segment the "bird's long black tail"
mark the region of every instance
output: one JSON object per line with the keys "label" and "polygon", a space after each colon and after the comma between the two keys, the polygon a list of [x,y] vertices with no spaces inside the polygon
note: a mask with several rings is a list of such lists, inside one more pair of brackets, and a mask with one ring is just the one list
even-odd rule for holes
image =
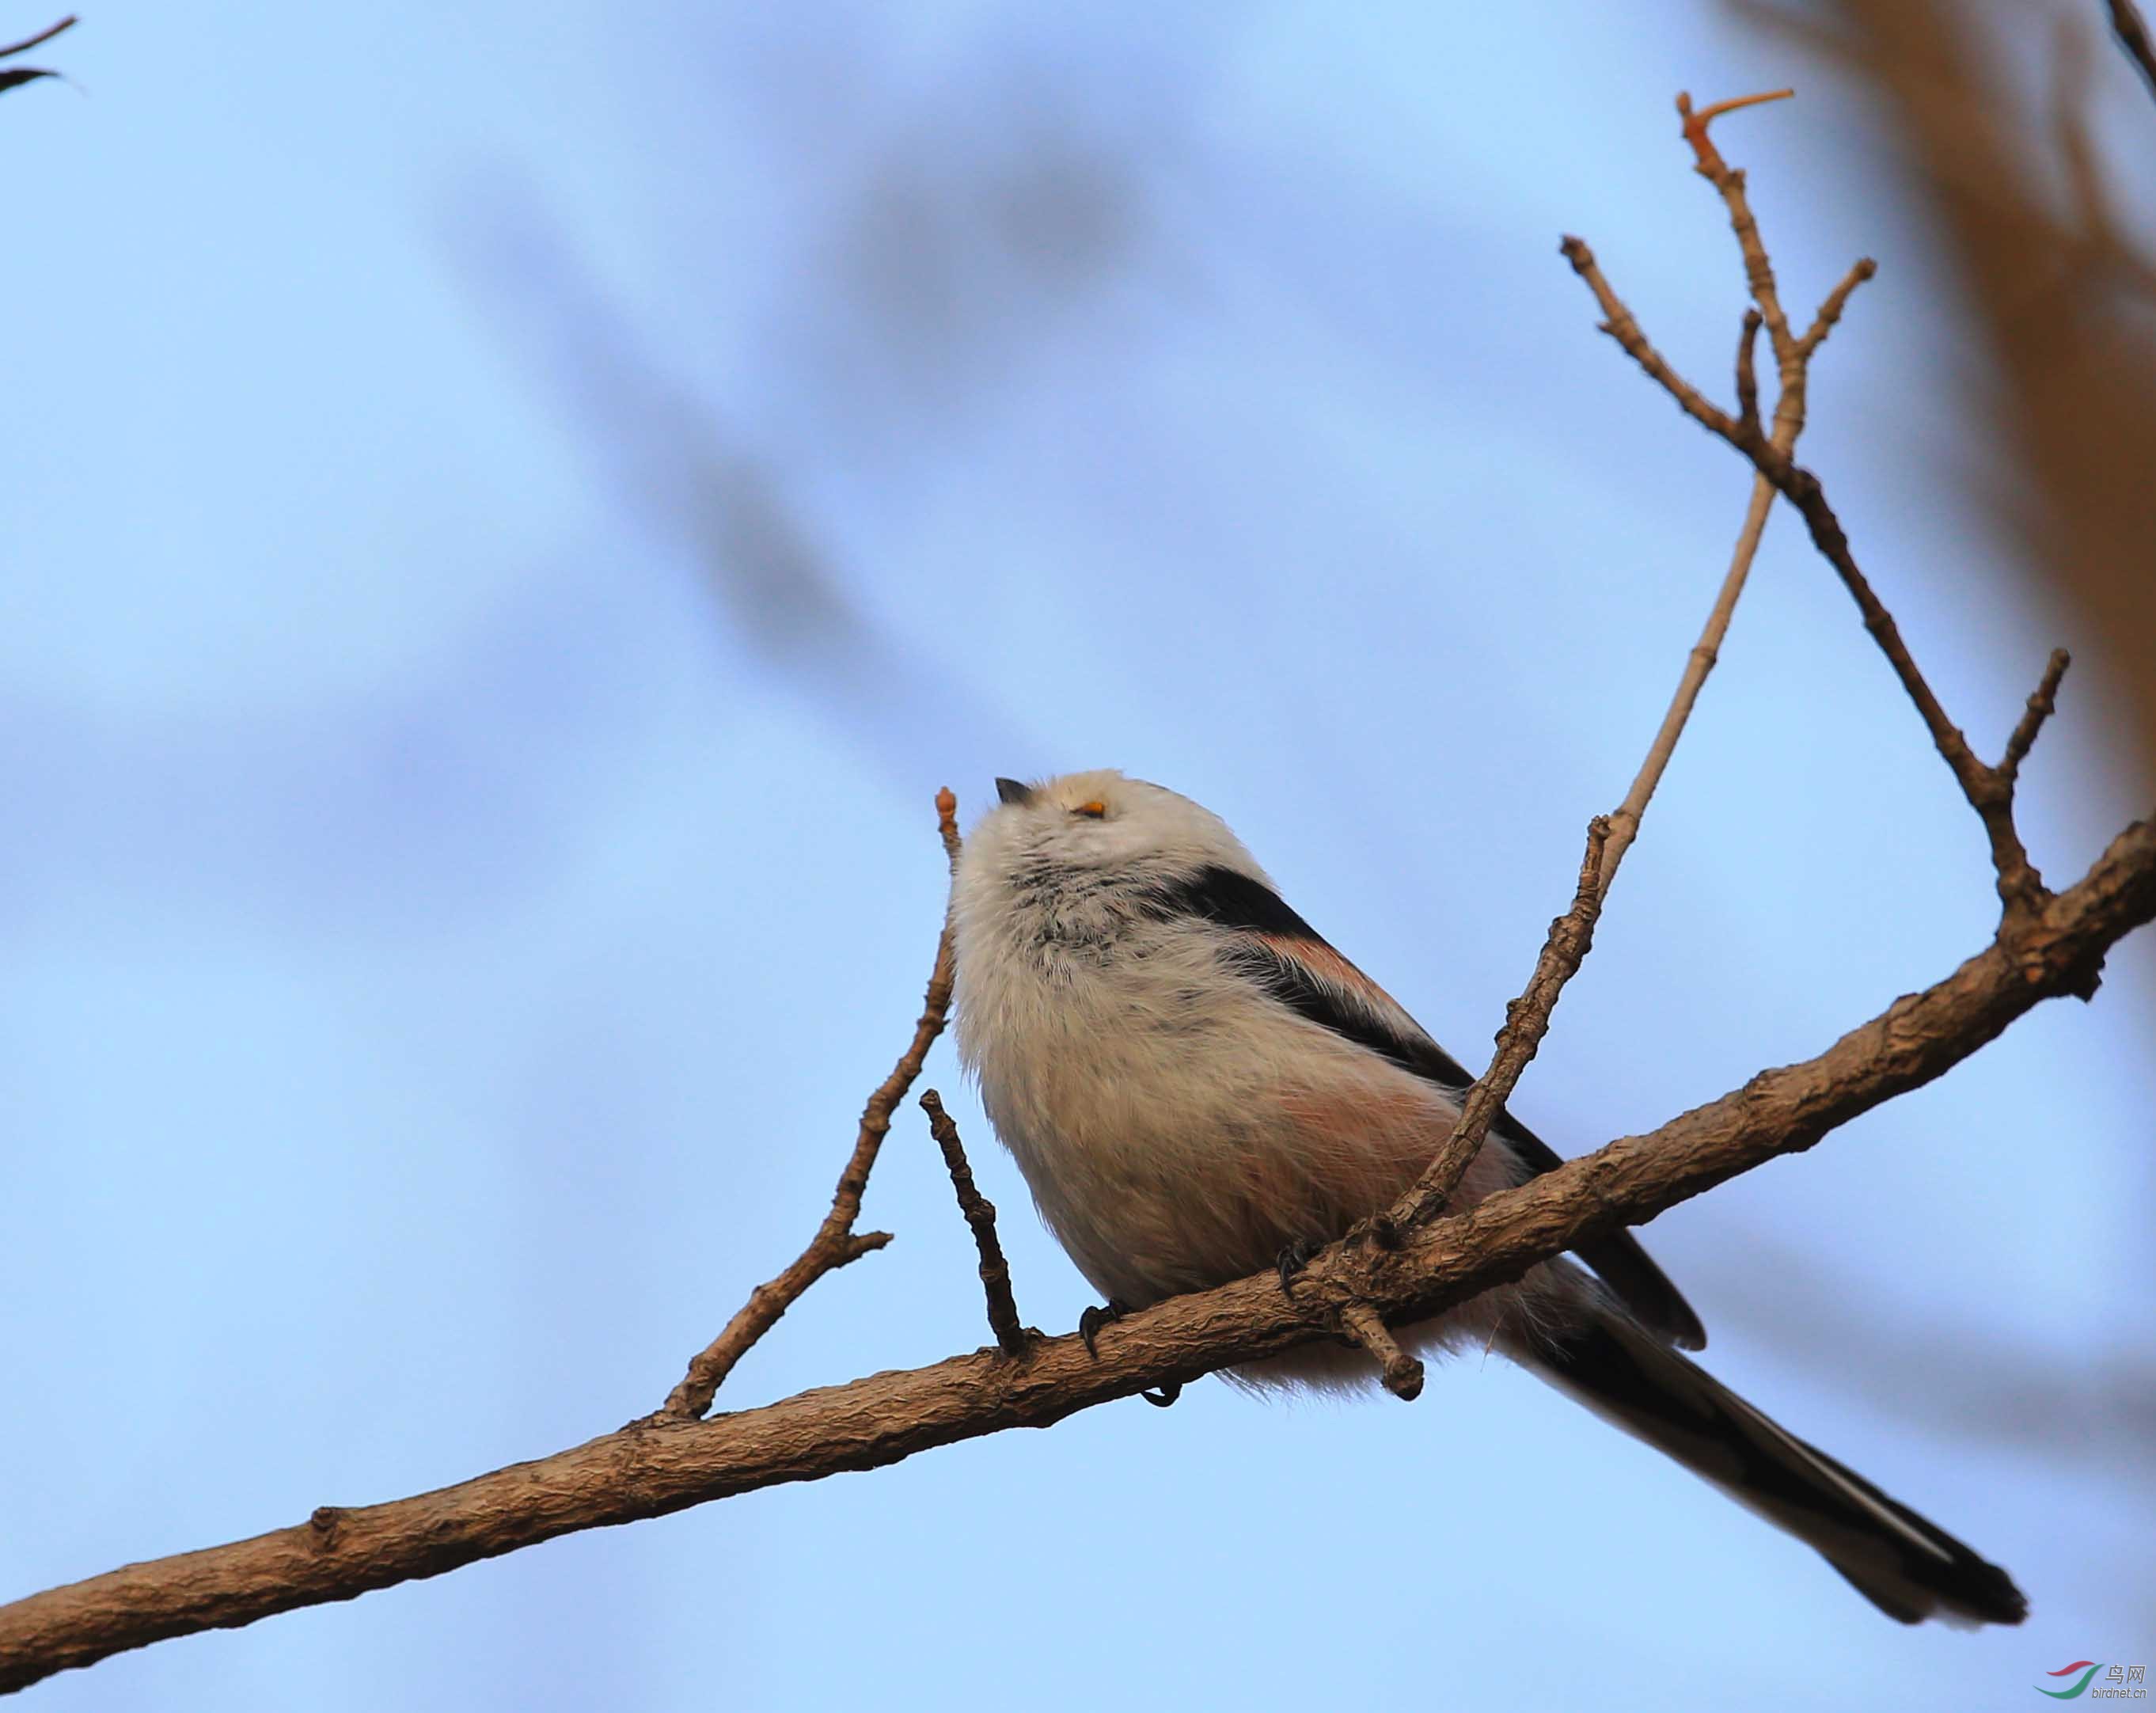
{"label": "bird's long black tail", "polygon": [[1512,1353],[1555,1386],[1679,1462],[1815,1549],[1879,1609],[1905,1624],[1934,1617],[1960,1624],[2020,1623],[2028,1602],[2005,1572],[1835,1460],[1784,1429],[1654,1335],[1613,1309],[1515,1342]]}

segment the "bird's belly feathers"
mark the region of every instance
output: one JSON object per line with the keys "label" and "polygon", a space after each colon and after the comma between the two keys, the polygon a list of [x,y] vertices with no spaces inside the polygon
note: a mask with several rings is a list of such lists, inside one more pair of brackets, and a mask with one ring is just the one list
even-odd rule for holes
{"label": "bird's belly feathers", "polygon": [[[969,995],[960,1015],[960,1048],[978,1073],[989,1117],[1019,1162],[1045,1220],[1086,1277],[1111,1299],[1133,1307],[1263,1269],[1291,1242],[1326,1242],[1405,1190],[1450,1130],[1458,1110],[1445,1093],[1260,996],[1222,995],[1219,984],[1109,980],[1103,971],[1050,966],[1034,979]],[[1472,1200],[1512,1180],[1510,1165],[1493,1144],[1468,1188]]]}

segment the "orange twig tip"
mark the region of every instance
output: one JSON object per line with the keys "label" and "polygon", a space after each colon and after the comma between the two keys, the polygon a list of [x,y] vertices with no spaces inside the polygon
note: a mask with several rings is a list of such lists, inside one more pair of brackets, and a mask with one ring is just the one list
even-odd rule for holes
{"label": "orange twig tip", "polygon": [[1777,100],[1794,98],[1795,92],[1793,87],[1724,100],[1694,113],[1688,94],[1681,94],[1677,99],[1678,111],[1686,121],[1687,130],[1695,125],[1702,129],[1717,118],[1729,111]]}
{"label": "orange twig tip", "polygon": [[1678,94],[1676,105],[1683,121],[1682,134],[1693,147],[1700,170],[1710,174],[1727,170],[1708,137],[1707,128],[1713,120],[1733,111],[1795,96],[1793,87],[1724,100],[1695,111],[1688,92]]}
{"label": "orange twig tip", "polygon": [[947,786],[938,790],[934,800],[938,816],[938,832],[954,871],[958,860],[961,846],[960,836],[956,820],[957,804],[954,793]]}

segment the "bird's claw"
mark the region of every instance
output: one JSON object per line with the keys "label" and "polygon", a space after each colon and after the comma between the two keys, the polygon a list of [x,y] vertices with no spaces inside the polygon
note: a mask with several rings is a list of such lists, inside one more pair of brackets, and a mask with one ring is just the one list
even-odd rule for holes
{"label": "bird's claw", "polygon": [[1101,1328],[1122,1318],[1128,1311],[1126,1305],[1111,1299],[1105,1305],[1090,1305],[1082,1311],[1079,1321],[1078,1330],[1089,1355],[1097,1360],[1096,1337]]}
{"label": "bird's claw", "polygon": [[1296,1239],[1281,1248],[1276,1258],[1280,1289],[1284,1295],[1291,1295],[1294,1280],[1323,1246],[1302,1239]]}
{"label": "bird's claw", "polygon": [[[1130,1312],[1127,1305],[1111,1299],[1105,1305],[1090,1305],[1081,1311],[1077,1329],[1090,1356],[1098,1359],[1095,1340],[1101,1328],[1120,1319]],[[1182,1389],[1181,1383],[1170,1381],[1153,1390],[1142,1391],[1138,1395],[1148,1403],[1161,1408],[1171,1407],[1178,1400]]]}

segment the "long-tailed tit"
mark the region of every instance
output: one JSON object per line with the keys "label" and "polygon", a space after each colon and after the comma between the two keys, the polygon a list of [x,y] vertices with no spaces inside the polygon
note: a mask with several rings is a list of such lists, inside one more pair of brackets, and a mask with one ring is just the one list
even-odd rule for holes
{"label": "long-tailed tit", "polygon": [[[954,885],[958,1045],[998,1134],[1017,1160],[1050,1228],[1112,1309],[1136,1308],[1260,1271],[1334,1238],[1404,1192],[1451,1129],[1471,1077],[1388,995],[1288,907],[1229,828],[1198,804],[1157,785],[1100,770],[1028,784],[998,779],[999,802],[967,841]],[[1881,1610],[1899,1621],[2020,1622],[2027,1603],[2005,1571],[1764,1417],[1677,1352],[1705,1344],[1699,1319],[1630,1232],[1620,1230],[1527,1273],[1401,1335],[1416,1347],[1493,1346],[1810,1545]],[[1557,1165],[1559,1156],[1508,1115],[1495,1125],[1453,1205],[1461,1208]],[[1247,1386],[1368,1384],[1378,1371],[1360,1350],[1312,1345],[1231,1374]]]}

